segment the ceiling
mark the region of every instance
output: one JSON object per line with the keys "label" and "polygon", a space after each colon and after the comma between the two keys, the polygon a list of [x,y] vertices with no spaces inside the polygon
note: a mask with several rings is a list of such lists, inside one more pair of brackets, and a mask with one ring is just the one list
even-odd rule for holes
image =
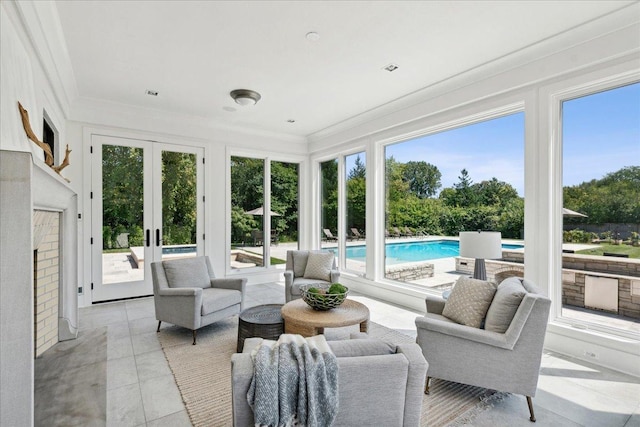
{"label": "ceiling", "polygon": [[[57,8],[80,97],[200,117],[214,125],[233,126],[300,136],[309,135],[451,77],[515,52],[632,3],[628,1],[393,1],[354,2],[313,1],[56,1]],[[229,91],[240,88],[253,89],[263,96],[255,106],[241,107],[230,98]],[[313,42],[304,36],[316,31],[321,38]],[[382,68],[392,63],[400,67],[391,73]],[[146,95],[147,90],[158,91],[158,97]]]}

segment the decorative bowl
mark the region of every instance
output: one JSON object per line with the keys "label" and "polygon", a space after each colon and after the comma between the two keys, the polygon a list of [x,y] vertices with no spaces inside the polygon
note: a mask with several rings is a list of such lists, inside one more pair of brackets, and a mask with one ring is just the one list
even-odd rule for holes
{"label": "decorative bowl", "polygon": [[[342,293],[327,293],[332,285],[326,284],[311,284],[309,285],[304,285],[300,287],[301,295],[302,299],[311,307],[315,310],[325,311],[339,306],[343,303],[347,296],[349,291],[349,289],[343,286],[346,291]],[[315,292],[309,290],[314,288],[318,291]]]}

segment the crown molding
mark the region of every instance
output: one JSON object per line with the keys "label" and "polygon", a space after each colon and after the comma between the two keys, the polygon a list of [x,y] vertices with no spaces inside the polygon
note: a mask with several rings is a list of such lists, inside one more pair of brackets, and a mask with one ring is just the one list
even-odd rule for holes
{"label": "crown molding", "polygon": [[[554,77],[553,73],[540,63],[553,59],[566,55],[559,70],[554,69],[555,75],[567,73],[585,66],[584,62],[578,63],[566,53],[572,49],[579,48],[594,40],[605,38],[610,35],[627,31],[632,36],[635,31],[636,37],[627,38],[628,46],[622,46],[619,50],[611,49],[611,56],[599,58],[592,64],[640,51],[638,32],[640,21],[640,3],[634,2],[615,11],[513,52],[438,82],[321,130],[307,135],[311,152],[343,143],[429,116],[450,109],[451,105],[440,109],[434,104],[434,100],[445,95],[458,92],[481,81],[499,80],[512,71],[524,71],[519,79],[511,78],[499,84],[500,90],[492,93],[494,95],[526,86],[541,80]],[[465,96],[466,100],[454,106],[459,106],[485,98],[489,94],[472,98]],[[525,72],[535,70],[539,73],[532,78],[531,73]],[[546,74],[540,74],[540,70],[546,71]]]}

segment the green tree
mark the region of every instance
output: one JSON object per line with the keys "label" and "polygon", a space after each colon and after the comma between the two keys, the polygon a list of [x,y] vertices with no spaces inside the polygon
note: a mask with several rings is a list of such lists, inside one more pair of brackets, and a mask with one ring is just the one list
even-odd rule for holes
{"label": "green tree", "polygon": [[564,187],[563,192],[564,199],[563,206],[570,209],[586,214],[587,218],[575,219],[565,218],[566,221],[597,224],[608,223],[638,223],[640,219],[640,166],[629,166],[606,175],[601,179],[596,179],[573,186]]}
{"label": "green tree", "polygon": [[[103,219],[103,249],[113,248],[117,237],[120,233],[130,233],[130,235],[138,236],[137,228],[141,229],[143,225],[143,152],[141,148],[110,145],[102,145],[102,165]],[[142,241],[130,241],[130,245],[141,245]]]}
{"label": "green tree", "polygon": [[197,197],[197,167],[195,154],[167,151],[162,151],[162,189],[163,243],[169,245],[194,243],[196,239]]}
{"label": "green tree", "polygon": [[347,174],[346,188],[347,192],[347,222],[346,226],[348,229],[352,227],[362,230],[366,229],[366,169],[358,154],[355,160],[354,166]]}
{"label": "green tree", "polygon": [[333,231],[337,231],[338,201],[338,163],[337,159],[322,162],[320,166],[322,180],[321,190],[322,198],[322,228],[327,228]]}
{"label": "green tree", "polygon": [[408,183],[410,192],[420,198],[426,198],[434,196],[441,187],[441,173],[436,166],[424,161],[410,161],[405,163],[402,172],[403,180]]}

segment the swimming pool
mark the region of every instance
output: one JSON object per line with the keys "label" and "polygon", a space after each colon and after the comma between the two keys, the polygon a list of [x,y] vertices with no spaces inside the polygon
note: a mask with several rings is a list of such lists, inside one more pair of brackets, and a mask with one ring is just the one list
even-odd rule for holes
{"label": "swimming pool", "polygon": [[[455,240],[436,240],[432,241],[411,242],[403,243],[387,243],[385,251],[387,265],[445,258],[459,256],[459,242]],[[358,246],[347,246],[346,253],[347,258],[364,262],[366,255],[366,248],[363,244]],[[525,246],[516,244],[502,244],[503,249],[521,249]]]}

